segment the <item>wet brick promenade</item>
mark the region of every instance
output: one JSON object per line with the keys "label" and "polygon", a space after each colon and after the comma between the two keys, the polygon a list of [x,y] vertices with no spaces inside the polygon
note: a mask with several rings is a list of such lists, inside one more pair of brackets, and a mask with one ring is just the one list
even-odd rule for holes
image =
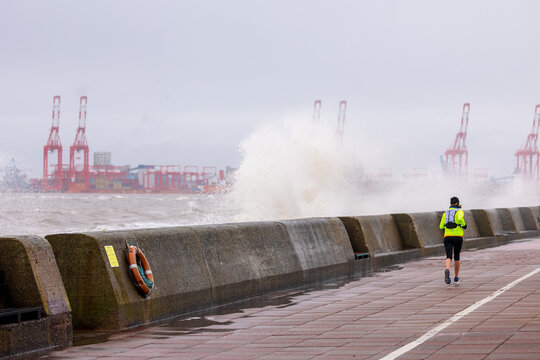
{"label": "wet brick promenade", "polygon": [[[312,289],[281,292],[247,302],[146,327],[105,336],[91,344],[77,346],[48,354],[43,359],[229,359],[233,360],[252,359],[379,359],[415,340],[461,311],[491,295],[496,291],[540,267],[540,238],[512,243],[501,247],[462,253],[462,282],[458,285],[446,285],[443,280],[443,256],[431,257],[401,265],[391,270],[355,280],[323,285]],[[458,360],[503,359],[540,359],[540,274],[534,274],[432,336],[418,346],[398,357],[398,359],[449,359]]]}

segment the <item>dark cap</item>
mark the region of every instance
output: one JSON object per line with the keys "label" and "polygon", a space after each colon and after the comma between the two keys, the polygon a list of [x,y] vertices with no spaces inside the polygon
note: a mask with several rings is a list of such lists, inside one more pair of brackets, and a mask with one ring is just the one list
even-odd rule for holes
{"label": "dark cap", "polygon": [[450,200],[450,204],[453,205],[459,205],[459,199],[456,197],[452,197]]}

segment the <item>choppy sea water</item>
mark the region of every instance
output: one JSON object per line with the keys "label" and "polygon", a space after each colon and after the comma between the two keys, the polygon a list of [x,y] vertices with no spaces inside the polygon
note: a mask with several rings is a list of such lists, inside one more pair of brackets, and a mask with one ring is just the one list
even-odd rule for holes
{"label": "choppy sea water", "polygon": [[232,213],[222,213],[223,209],[218,206],[221,202],[219,195],[187,194],[81,194],[59,193],[0,193],[0,235],[15,235],[30,234],[43,235],[55,233],[112,230],[142,228],[150,228],[170,226],[217,223],[226,222],[232,219]]}

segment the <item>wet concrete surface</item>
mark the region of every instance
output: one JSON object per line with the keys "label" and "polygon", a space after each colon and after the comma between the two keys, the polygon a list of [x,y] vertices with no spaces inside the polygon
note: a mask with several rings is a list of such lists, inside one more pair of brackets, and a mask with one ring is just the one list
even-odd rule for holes
{"label": "wet concrete surface", "polygon": [[[207,309],[193,312],[187,315],[176,316],[170,319],[162,320],[154,323],[150,326],[142,326],[132,330],[127,330],[123,333],[133,331],[137,333],[148,329],[156,334],[156,328],[166,327],[171,330],[165,330],[157,331],[161,334],[175,335],[200,333],[204,331],[217,332],[226,330],[212,328],[213,325],[232,325],[233,321],[220,322],[210,319],[214,316],[217,316],[244,312],[249,309],[261,309],[269,306],[281,309],[297,304],[295,299],[299,296],[310,292],[331,289],[338,289],[348,283],[364,277],[376,276],[376,273],[360,276],[356,275],[352,276],[334,279],[298,288],[276,292],[229,304],[222,305]],[[74,338],[74,346],[80,346],[107,342],[111,336],[119,333],[116,331],[75,331]],[[403,265],[393,265],[379,270],[378,273],[387,272],[402,269]],[[244,317],[250,317],[249,314]]]}
{"label": "wet concrete surface", "polygon": [[[466,252],[462,253],[461,284],[446,285],[443,280],[444,257],[431,257],[393,267],[367,277],[341,279],[304,288],[273,293],[246,301],[219,307],[123,332],[94,334],[76,332],[76,346],[49,354],[42,359],[277,359],[379,359],[419,337],[459,312],[540,266],[540,239],[528,239],[500,247]],[[540,274],[536,274],[452,324],[417,347],[401,355],[400,359],[540,359]]]}

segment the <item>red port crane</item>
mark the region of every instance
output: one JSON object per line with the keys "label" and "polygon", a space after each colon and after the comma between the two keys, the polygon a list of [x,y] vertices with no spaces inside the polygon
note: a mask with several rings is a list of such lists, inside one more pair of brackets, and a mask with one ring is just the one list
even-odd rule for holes
{"label": "red port crane", "polygon": [[467,129],[468,125],[470,107],[470,103],[465,103],[463,106],[460,129],[454,141],[445,153],[445,175],[450,178],[457,179],[461,181],[466,181],[468,173],[468,152],[466,144]]}
{"label": "red port crane", "polygon": [[[59,135],[60,102],[61,103],[60,96],[56,95],[53,99],[52,124],[47,142],[43,150],[43,182],[42,186],[44,190],[62,191],[62,147]],[[55,150],[57,153],[57,163],[51,173],[49,175],[49,152],[54,154]]]}
{"label": "red port crane", "polygon": [[343,144],[343,136],[345,120],[346,111],[347,103],[344,99],[339,103],[339,107],[338,122],[336,132],[336,139],[339,144]]}
{"label": "red port crane", "polygon": [[143,181],[143,189],[159,192],[172,192],[180,190],[181,186],[181,170],[180,166],[172,165],[152,165],[144,172],[142,181]]}
{"label": "red port crane", "polygon": [[[85,133],[86,128],[87,98],[86,96],[81,96],[80,100],[79,119],[77,132],[72,146],[70,146],[70,187],[72,183],[78,184],[77,190],[85,190],[89,188],[89,149]],[[83,161],[82,168],[79,164],[75,164],[75,154],[79,155],[82,150],[83,154]]]}
{"label": "red port crane", "polygon": [[540,181],[540,153],[537,146],[540,123],[540,105],[536,105],[533,120],[533,124],[532,129],[525,143],[520,150],[518,150],[515,154],[517,162],[516,168],[516,172],[521,173],[525,179]]}
{"label": "red port crane", "polygon": [[320,100],[315,100],[314,104],[313,115],[313,122],[316,126],[317,125],[320,123],[320,116],[322,101]]}

